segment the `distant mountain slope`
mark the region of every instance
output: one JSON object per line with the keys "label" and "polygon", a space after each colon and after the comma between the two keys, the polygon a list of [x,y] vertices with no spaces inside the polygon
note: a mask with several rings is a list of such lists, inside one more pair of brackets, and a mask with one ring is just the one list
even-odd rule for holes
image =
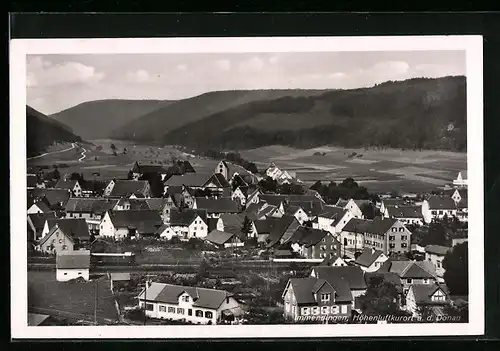
{"label": "distant mountain slope", "polygon": [[57,121],[50,118],[27,105],[26,107],[27,146],[27,156],[30,157],[41,153],[49,146],[56,142],[81,142],[82,138],[74,134],[70,131],[68,127]]}
{"label": "distant mountain slope", "polygon": [[124,125],[111,134],[111,138],[126,139],[141,141],[161,140],[165,134],[190,123],[194,123],[203,119],[213,114],[243,105],[253,101],[263,101],[270,100],[285,96],[309,96],[324,93],[326,90],[243,90],[239,91],[221,91],[211,92],[194,97],[177,101],[134,120]]}
{"label": "distant mountain slope", "polygon": [[[298,147],[312,147],[328,144],[350,147],[371,146],[382,146],[400,148],[444,149],[458,151],[466,151],[466,79],[462,76],[432,79],[422,78],[380,84],[370,88],[328,91],[321,94],[316,93],[308,95],[306,90],[299,96],[284,96],[274,99],[253,101],[217,112],[173,130],[165,128],[168,132],[163,138],[163,143],[184,145],[197,148],[236,149],[245,149],[276,144]],[[205,110],[197,114],[195,108],[192,113],[198,116],[204,115]]]}
{"label": "distant mountain slope", "polygon": [[77,134],[86,139],[108,138],[111,132],[125,124],[145,114],[147,114],[159,108],[169,105],[173,101],[149,100],[119,100],[112,99],[108,100],[102,100],[86,102],[49,116],[52,118],[68,125]]}

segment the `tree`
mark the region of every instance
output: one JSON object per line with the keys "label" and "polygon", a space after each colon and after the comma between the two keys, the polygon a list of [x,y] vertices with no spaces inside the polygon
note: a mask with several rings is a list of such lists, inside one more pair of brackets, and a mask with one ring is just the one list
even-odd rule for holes
{"label": "tree", "polygon": [[371,203],[364,203],[361,205],[361,209],[363,216],[367,219],[374,219],[377,213],[376,214],[376,210],[373,204]]}
{"label": "tree", "polygon": [[208,277],[209,273],[208,274],[209,264],[205,261],[207,260],[202,260],[204,261],[201,261],[198,271],[198,275],[197,273],[199,279]]}
{"label": "tree", "polygon": [[134,178],[132,170],[129,170],[128,175],[127,173],[127,178],[128,180],[132,180]]}
{"label": "tree", "polygon": [[259,184],[260,188],[265,192],[270,192],[275,193],[277,190],[277,181],[269,177],[266,177],[266,178],[260,181]]}
{"label": "tree", "polygon": [[466,242],[454,246],[452,250],[448,251],[445,256],[442,263],[445,270],[443,277],[449,290],[452,295],[468,295],[468,244]]}
{"label": "tree", "polygon": [[396,287],[393,283],[384,280],[383,277],[374,277],[369,280],[366,293],[358,298],[359,300],[362,312],[367,315],[395,315],[399,316],[407,314],[406,312],[401,310],[399,306],[399,293]]}
{"label": "tree", "polygon": [[249,237],[252,231],[252,223],[248,217],[246,216],[245,215],[241,230],[245,235],[245,238]]}
{"label": "tree", "polygon": [[319,191],[317,192],[321,194],[321,193],[323,189],[323,185],[322,182],[318,180],[319,181],[317,181],[309,188],[312,190]]}
{"label": "tree", "polygon": [[446,231],[444,226],[441,223],[437,222],[431,222],[429,225],[428,231],[427,235],[425,235],[421,243],[424,246],[433,244],[434,245],[438,245],[445,246],[447,241]]}
{"label": "tree", "polygon": [[112,143],[110,146],[111,150],[115,152],[116,150],[116,146]]}
{"label": "tree", "polygon": [[341,186],[348,189],[357,188],[358,186],[357,182],[355,182],[355,180],[351,177],[349,177],[342,181]]}
{"label": "tree", "polygon": [[161,177],[161,175],[157,173],[146,173],[139,179],[143,180],[147,180],[150,186],[153,197],[162,197],[164,192],[164,186]]}

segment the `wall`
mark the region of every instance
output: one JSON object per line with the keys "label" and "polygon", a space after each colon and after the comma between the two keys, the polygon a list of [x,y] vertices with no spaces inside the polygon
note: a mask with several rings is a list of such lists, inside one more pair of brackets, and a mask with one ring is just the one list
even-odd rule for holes
{"label": "wall", "polygon": [[27,214],[32,214],[45,213],[35,204],[34,204],[28,209]]}
{"label": "wall", "polygon": [[[386,234],[387,242],[387,249],[383,254],[387,254],[391,252],[404,253],[409,252],[411,248],[411,233],[401,222],[397,221],[389,230]],[[394,237],[394,240],[391,240],[391,237]],[[393,243],[394,247],[391,247],[392,245]]]}
{"label": "wall", "polygon": [[188,229],[188,238],[203,238],[207,236],[208,232],[207,224],[198,216],[190,225]]}
{"label": "wall", "polygon": [[[56,229],[52,234],[41,246],[40,249],[42,252],[53,253],[69,252],[73,251],[74,247],[73,243],[60,229]],[[53,245],[53,248],[50,247]]]}
{"label": "wall", "polygon": [[80,277],[82,277],[86,280],[89,280],[89,270],[88,268],[86,269],[57,269],[56,273],[56,277],[57,281],[66,281]]}
{"label": "wall", "polygon": [[106,213],[100,223],[99,234],[100,236],[113,237],[115,236],[115,228],[110,218],[109,213]]}
{"label": "wall", "polygon": [[444,256],[426,252],[425,257],[426,260],[431,262],[435,268],[437,276],[442,278],[444,274],[445,270],[443,267],[442,262],[444,258]]}

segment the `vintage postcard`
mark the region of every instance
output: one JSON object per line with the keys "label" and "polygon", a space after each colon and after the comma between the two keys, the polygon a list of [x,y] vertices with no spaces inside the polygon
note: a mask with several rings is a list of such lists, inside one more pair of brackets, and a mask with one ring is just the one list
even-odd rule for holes
{"label": "vintage postcard", "polygon": [[174,339],[221,338],[282,338],[473,335],[484,334],[482,78],[482,37],[476,36],[338,37],[64,39],[12,40],[10,44],[11,244],[11,317],[13,338],[151,338]]}

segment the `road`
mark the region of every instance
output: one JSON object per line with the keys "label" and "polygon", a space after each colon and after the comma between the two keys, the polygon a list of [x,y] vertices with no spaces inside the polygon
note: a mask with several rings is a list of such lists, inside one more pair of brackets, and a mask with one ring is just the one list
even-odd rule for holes
{"label": "road", "polygon": [[79,162],[83,162],[83,160],[84,160],[86,156],[85,154],[87,151],[86,149],[82,147],[83,152],[82,150],[81,155],[82,155],[78,160]]}
{"label": "road", "polygon": [[72,146],[69,148],[62,150],[58,151],[50,152],[35,156],[26,159],[29,160],[39,158],[49,155],[54,154],[65,152],[74,149],[77,145],[76,143],[72,143]]}

